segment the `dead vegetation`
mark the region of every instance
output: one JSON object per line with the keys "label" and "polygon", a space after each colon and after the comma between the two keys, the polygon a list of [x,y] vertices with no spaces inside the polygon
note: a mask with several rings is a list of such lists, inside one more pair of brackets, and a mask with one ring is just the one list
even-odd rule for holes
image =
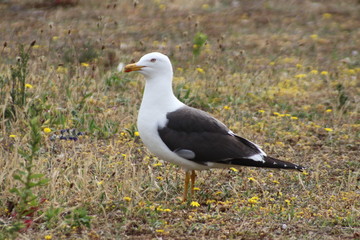
{"label": "dead vegetation", "polygon": [[[1,24],[0,93],[0,238],[35,239],[302,239],[358,239],[360,234],[359,135],[360,18],[358,14],[360,6],[357,1],[205,1],[163,0],[141,1],[0,1]],[[142,77],[135,74],[124,74],[116,70],[119,63],[130,63],[150,51],[159,51],[169,55],[174,65],[174,89],[181,100],[195,107],[202,108],[227,124],[233,131],[258,143],[270,154],[309,167],[306,173],[247,168],[215,170],[199,172],[195,199],[182,204],[180,198],[184,174],[181,169],[152,156],[141,143],[135,124],[143,87]],[[11,189],[22,189],[23,183],[16,177],[28,162],[29,156],[33,157],[33,174],[37,174],[34,179],[48,179],[30,190],[37,200],[31,203]],[[14,71],[17,66],[27,68],[23,84]],[[21,44],[29,58],[26,64],[19,57]],[[207,36],[204,42],[194,40],[198,32]],[[15,81],[26,88],[23,93],[11,84]],[[24,97],[25,102],[16,102],[12,96]],[[76,129],[76,132],[61,132],[61,129]],[[198,55],[193,52],[195,48],[201,48]],[[58,137],[50,140],[55,133]]]}

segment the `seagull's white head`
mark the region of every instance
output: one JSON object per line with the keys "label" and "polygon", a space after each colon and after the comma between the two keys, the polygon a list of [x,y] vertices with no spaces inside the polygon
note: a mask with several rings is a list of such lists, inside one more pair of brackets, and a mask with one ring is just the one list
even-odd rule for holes
{"label": "seagull's white head", "polygon": [[145,76],[147,80],[152,79],[159,77],[162,77],[167,76],[170,78],[172,78],[173,71],[171,63],[168,57],[165,55],[161,53],[157,52],[153,52],[145,55],[137,62],[133,64],[129,64],[125,66],[124,71],[127,72],[137,71]]}

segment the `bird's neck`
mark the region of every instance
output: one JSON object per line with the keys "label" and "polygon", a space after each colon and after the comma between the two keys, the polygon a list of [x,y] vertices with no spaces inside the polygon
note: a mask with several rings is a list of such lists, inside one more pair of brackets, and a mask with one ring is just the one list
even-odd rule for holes
{"label": "bird's neck", "polygon": [[168,76],[165,82],[164,80],[164,75],[160,78],[154,78],[146,80],[145,88],[140,110],[147,108],[152,109],[155,107],[164,111],[171,111],[183,105],[175,96],[173,92],[172,85],[172,75]]}

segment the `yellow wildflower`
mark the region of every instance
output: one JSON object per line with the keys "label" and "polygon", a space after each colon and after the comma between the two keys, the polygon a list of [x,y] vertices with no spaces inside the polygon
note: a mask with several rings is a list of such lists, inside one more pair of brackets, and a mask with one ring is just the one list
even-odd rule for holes
{"label": "yellow wildflower", "polygon": [[96,183],[99,185],[99,186],[103,184],[104,182],[105,181],[100,181]]}
{"label": "yellow wildflower", "polygon": [[327,71],[323,71],[319,74],[324,75],[328,75],[328,72]]}
{"label": "yellow wildflower", "polygon": [[257,111],[260,113],[264,113],[265,111],[261,109]]}
{"label": "yellow wildflower", "polygon": [[303,110],[307,111],[308,110],[312,107],[309,105],[305,105],[301,108],[303,108]]}
{"label": "yellow wildflower", "polygon": [[62,66],[58,66],[56,70],[56,72],[61,73],[66,73],[67,72],[67,68],[66,68]]}
{"label": "yellow wildflower", "polygon": [[271,181],[276,184],[279,184],[279,181],[275,180]]}
{"label": "yellow wildflower", "polygon": [[238,169],[237,169],[233,167],[232,167],[229,169],[235,172],[238,172]]}
{"label": "yellow wildflower", "polygon": [[273,115],[280,116],[280,113],[276,112],[273,112]]}
{"label": "yellow wildflower", "polygon": [[202,7],[202,9],[206,10],[210,8],[209,4],[203,4]]}
{"label": "yellow wildflower", "polygon": [[347,69],[347,71],[346,72],[351,75],[357,74],[355,73],[357,72],[353,69]]}
{"label": "yellow wildflower", "polygon": [[139,132],[137,131],[135,131],[134,134],[136,136],[140,136]]}
{"label": "yellow wildflower", "polygon": [[222,108],[226,110],[228,110],[232,108],[226,105]]}
{"label": "yellow wildflower", "polygon": [[51,129],[49,128],[45,128],[42,130],[46,133],[50,133],[51,131]]}
{"label": "yellow wildflower", "polygon": [[123,197],[123,200],[128,202],[132,200],[132,198],[130,197]]}
{"label": "yellow wildflower", "polygon": [[302,68],[304,66],[301,64],[296,64],[297,69],[298,68]]}
{"label": "yellow wildflower", "polygon": [[11,138],[16,138],[17,136],[12,134],[8,136]]}
{"label": "yellow wildflower", "polygon": [[201,189],[197,187],[194,187],[193,190],[195,191],[199,191]]}
{"label": "yellow wildflower", "polygon": [[88,63],[84,62],[80,64],[82,65],[81,66],[85,67],[89,67],[90,65]]}
{"label": "yellow wildflower", "polygon": [[166,5],[164,4],[160,4],[159,7],[160,10],[163,11],[166,9]]}
{"label": "yellow wildflower", "polygon": [[312,70],[311,69],[310,74],[317,75],[318,74],[318,70]]}
{"label": "yellow wildflower", "polygon": [[58,40],[59,37],[57,36],[53,36],[52,39],[53,40],[55,41]]}
{"label": "yellow wildflower", "polygon": [[160,162],[158,163],[156,163],[151,166],[155,167],[162,166],[162,163]]}
{"label": "yellow wildflower", "polygon": [[291,119],[293,120],[297,120],[298,118],[299,117],[292,116]]}
{"label": "yellow wildflower", "polygon": [[331,128],[324,128],[325,131],[332,132],[334,130]]}
{"label": "yellow wildflower", "polygon": [[153,45],[155,46],[159,46],[159,41],[155,41],[157,40],[153,41]]}
{"label": "yellow wildflower", "polygon": [[180,72],[183,72],[183,68],[179,67],[176,69]]}
{"label": "yellow wildflower", "polygon": [[284,63],[291,63],[295,61],[295,59],[293,58],[285,57],[283,60]]}
{"label": "yellow wildflower", "polygon": [[171,212],[173,210],[166,208],[168,209],[163,209],[164,212]]}
{"label": "yellow wildflower", "polygon": [[206,73],[205,72],[204,69],[200,68],[196,68],[196,71],[202,74]]}
{"label": "yellow wildflower", "polygon": [[51,240],[52,238],[52,236],[51,235],[47,235],[43,238],[46,240]]}
{"label": "yellow wildflower", "polygon": [[310,35],[310,38],[314,40],[317,40],[318,39],[318,35],[317,34],[314,34]]}
{"label": "yellow wildflower", "polygon": [[332,109],[327,109],[325,112],[329,113],[332,112]]}
{"label": "yellow wildflower", "polygon": [[164,230],[162,229],[157,229],[156,232],[159,233],[164,233]]}
{"label": "yellow wildflower", "polygon": [[252,204],[257,204],[259,199],[259,197],[255,196],[249,199],[248,200],[249,203]]}
{"label": "yellow wildflower", "polygon": [[31,88],[30,89],[34,87],[30,84],[25,84],[26,89],[27,88]]}
{"label": "yellow wildflower", "polygon": [[249,177],[248,180],[251,181],[256,181],[255,178],[251,177]]}
{"label": "yellow wildflower", "polygon": [[289,205],[291,204],[291,201],[287,199],[283,200]]}
{"label": "yellow wildflower", "polygon": [[160,181],[164,180],[163,179],[163,177],[159,176],[157,177],[156,178]]}
{"label": "yellow wildflower", "polygon": [[330,19],[332,16],[332,14],[330,13],[323,13],[322,16],[323,19]]}
{"label": "yellow wildflower", "polygon": [[299,79],[307,77],[307,74],[299,74],[295,75],[295,78],[301,78]]}
{"label": "yellow wildflower", "polygon": [[275,62],[273,61],[268,64],[271,66],[275,65]]}
{"label": "yellow wildflower", "polygon": [[199,202],[193,201],[189,204],[193,207],[198,207],[201,205],[198,203]]}

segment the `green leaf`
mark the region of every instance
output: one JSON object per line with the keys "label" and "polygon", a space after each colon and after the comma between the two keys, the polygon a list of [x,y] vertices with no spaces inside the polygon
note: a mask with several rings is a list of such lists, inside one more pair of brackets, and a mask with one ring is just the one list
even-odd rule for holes
{"label": "green leaf", "polygon": [[21,175],[25,176],[27,174],[25,173],[27,172],[23,171],[18,170],[17,173],[19,173]]}
{"label": "green leaf", "polygon": [[36,184],[40,185],[44,185],[46,184],[51,180],[49,179],[45,178],[47,179],[42,179]]}
{"label": "green leaf", "polygon": [[21,176],[17,175],[13,175],[13,177],[15,180],[19,180],[22,181]]}
{"label": "green leaf", "polygon": [[34,179],[41,178],[45,175],[43,174],[32,174],[28,177],[31,179]]}
{"label": "green leaf", "polygon": [[21,183],[25,184],[25,181],[21,179],[23,178],[19,175],[15,174],[13,177],[14,179],[21,182]]}
{"label": "green leaf", "polygon": [[18,152],[21,156],[28,160],[29,157],[29,153],[26,151],[22,149],[19,149]]}
{"label": "green leaf", "polygon": [[38,184],[33,182],[29,182],[28,185],[29,188],[32,188],[38,185]]}
{"label": "green leaf", "polygon": [[11,193],[15,193],[19,194],[21,192],[17,189],[19,188],[13,188],[9,190]]}

